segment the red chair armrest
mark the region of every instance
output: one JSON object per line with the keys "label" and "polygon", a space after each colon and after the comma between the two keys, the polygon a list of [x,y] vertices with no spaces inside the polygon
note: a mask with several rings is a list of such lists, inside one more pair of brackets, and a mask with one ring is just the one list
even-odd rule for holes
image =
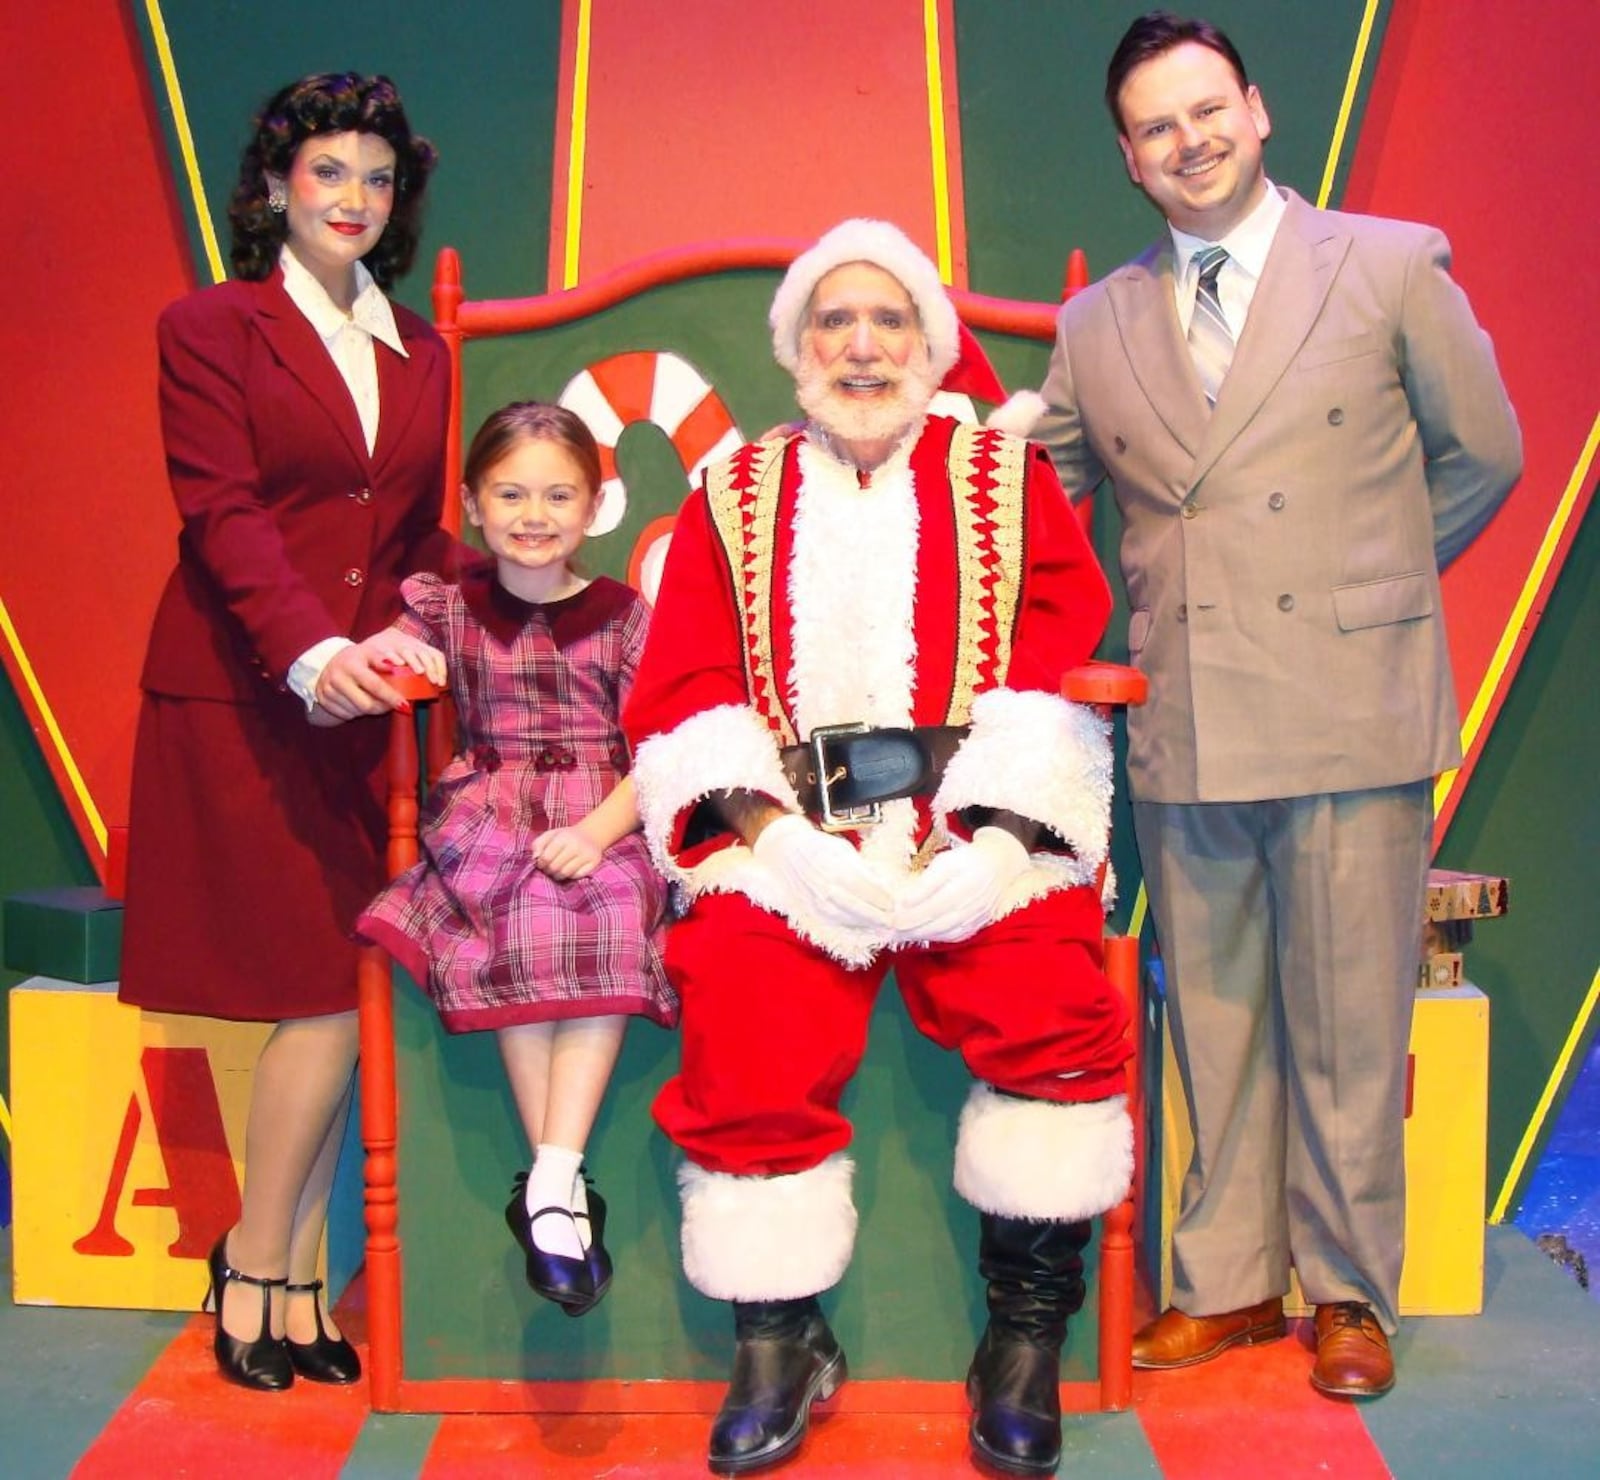
{"label": "red chair armrest", "polygon": [[1079,703],[1106,705],[1143,705],[1148,694],[1148,678],[1142,671],[1127,665],[1092,661],[1068,671],[1062,680],[1061,691],[1065,698]]}

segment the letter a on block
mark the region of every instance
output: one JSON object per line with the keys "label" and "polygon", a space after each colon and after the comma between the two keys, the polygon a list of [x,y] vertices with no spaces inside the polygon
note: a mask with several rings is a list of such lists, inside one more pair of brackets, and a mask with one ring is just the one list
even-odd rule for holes
{"label": "letter a on block", "polygon": [[[172,1207],[178,1221],[178,1235],[166,1252],[174,1258],[205,1258],[218,1233],[237,1221],[240,1210],[239,1191],[206,1049],[147,1046],[140,1058],[154,1132],[168,1179],[167,1187],[134,1189],[130,1198],[134,1206]],[[95,1228],[73,1243],[76,1253],[129,1258],[136,1249],[115,1227],[142,1119],[139,1098],[131,1095]]]}

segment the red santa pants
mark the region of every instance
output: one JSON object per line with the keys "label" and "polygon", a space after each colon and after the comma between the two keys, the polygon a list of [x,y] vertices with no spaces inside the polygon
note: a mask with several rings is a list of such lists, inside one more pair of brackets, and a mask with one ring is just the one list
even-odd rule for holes
{"label": "red santa pants", "polygon": [[682,998],[680,1072],[661,1089],[653,1109],[658,1124],[692,1161],[708,1170],[738,1175],[782,1175],[808,1170],[848,1144],[852,1129],[838,1109],[841,1094],[860,1064],[877,989],[891,968],[915,1027],[940,1046],[958,1051],[973,1076],[1003,1091],[1050,1101],[1089,1102],[1125,1092],[1127,1007],[1100,970],[1103,913],[1094,891],[1078,887],[1039,898],[960,943],[896,949],[863,968],[848,968],[797,936],[783,919],[734,894],[705,895],[667,932],[666,967]]}

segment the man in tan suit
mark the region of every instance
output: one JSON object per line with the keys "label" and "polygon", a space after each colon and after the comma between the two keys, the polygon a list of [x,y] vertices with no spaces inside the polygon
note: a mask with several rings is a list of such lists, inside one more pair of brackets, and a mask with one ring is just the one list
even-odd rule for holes
{"label": "man in tan suit", "polygon": [[1315,1387],[1327,1394],[1371,1398],[1391,1387],[1404,1223],[1403,1078],[1431,838],[1430,778],[1461,759],[1437,571],[1483,528],[1520,473],[1521,439],[1487,339],[1448,273],[1449,244],[1431,227],[1318,210],[1266,180],[1261,159],[1271,120],[1231,41],[1209,24],[1155,12],[1132,24],[1110,62],[1106,94],[1128,170],[1169,224],[1156,245],[1062,307],[1040,431],[1070,492],[1086,493],[1109,476],[1125,524],[1120,558],[1131,607],[1130,657],[1150,677],[1150,704],[1131,715],[1129,769],[1138,843],[1167,974],[1172,1030],[1196,1137],[1174,1240],[1174,1306],[1136,1335],[1135,1365],[1170,1369],[1281,1335],[1291,1261],[1316,1312]]}

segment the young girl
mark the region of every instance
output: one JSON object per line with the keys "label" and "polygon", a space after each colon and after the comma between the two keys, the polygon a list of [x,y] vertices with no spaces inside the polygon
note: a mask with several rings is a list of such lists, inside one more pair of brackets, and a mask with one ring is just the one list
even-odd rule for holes
{"label": "young girl", "polygon": [[449,1031],[493,1029],[534,1158],[531,1172],[518,1177],[505,1219],[525,1253],[528,1284],[573,1316],[591,1309],[608,1288],[612,1267],[602,1241],[605,1206],[580,1172],[584,1149],[632,1013],[672,1027],[679,1006],[662,968],[659,941],[668,893],[642,838],[619,716],[645,640],[648,608],[626,585],[580,574],[573,561],[599,508],[601,475],[597,444],[581,420],[559,407],[524,401],[490,416],[468,449],[461,492],[468,521],[481,531],[494,565],[453,584],[425,574],[404,582],[402,618],[364,643],[369,658],[448,680],[457,709],[460,748],[433,788],[421,834],[422,860],[382,891],[359,921],[359,933],[387,949],[429,993]]}

